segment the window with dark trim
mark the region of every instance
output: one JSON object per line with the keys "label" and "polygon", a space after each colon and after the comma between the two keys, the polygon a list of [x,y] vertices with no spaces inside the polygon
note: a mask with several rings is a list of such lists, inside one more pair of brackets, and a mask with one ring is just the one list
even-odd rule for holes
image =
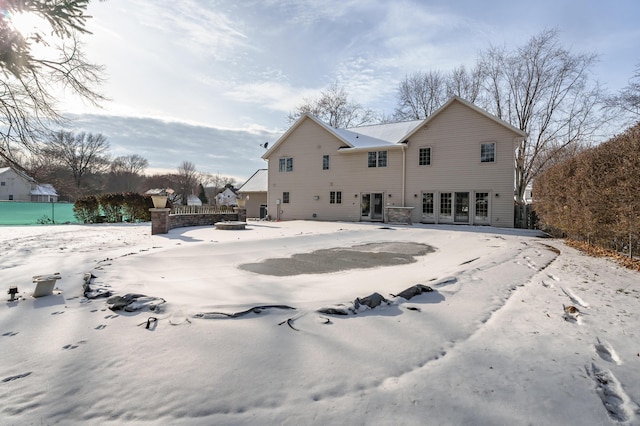
{"label": "window with dark trim", "polygon": [[283,192],[282,201],[283,204],[288,204],[290,201],[290,193],[288,192]]}
{"label": "window with dark trim", "polygon": [[279,159],[279,172],[292,172],[293,170],[293,158],[289,157],[284,157]]}
{"label": "window with dark trim", "polygon": [[375,167],[387,167],[387,151],[376,151],[378,152],[372,151],[374,152],[368,152],[368,167],[372,168]]}
{"label": "window with dark trim", "polygon": [[330,204],[341,204],[342,202],[342,192],[340,191],[330,191],[330,195],[329,200]]}
{"label": "window with dark trim", "polygon": [[424,165],[430,165],[431,163],[431,148],[429,147],[421,147],[423,148],[419,148],[419,165],[423,166]]}
{"label": "window with dark trim", "polygon": [[376,167],[377,163],[377,153],[375,152],[368,152],[368,166],[369,168]]}
{"label": "window with dark trim", "polygon": [[482,143],[481,146],[481,162],[495,162],[495,142],[491,142],[493,143]]}
{"label": "window with dark trim", "polygon": [[330,156],[328,155],[323,155],[322,165],[322,169],[324,170],[328,170],[330,167]]}

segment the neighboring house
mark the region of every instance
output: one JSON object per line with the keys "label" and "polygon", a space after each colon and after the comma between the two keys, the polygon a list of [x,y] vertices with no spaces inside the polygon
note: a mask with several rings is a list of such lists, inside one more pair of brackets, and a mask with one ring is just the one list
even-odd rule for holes
{"label": "neighboring house", "polygon": [[238,197],[236,193],[231,189],[227,187],[222,192],[218,193],[215,197],[216,205],[221,206],[236,206]]}
{"label": "neighboring house", "polygon": [[525,133],[459,97],[454,97],[427,119],[346,129],[336,129],[308,114],[301,116],[293,125],[261,158],[268,160],[268,209],[270,218],[278,220],[307,219],[355,221],[385,221],[385,207],[411,207],[412,222],[473,224],[514,227],[514,204],[513,199],[515,152],[517,145],[526,137]]}
{"label": "neighboring house", "polygon": [[241,186],[237,190],[239,198],[240,199],[245,201],[246,216],[252,218],[265,218],[267,213],[267,200],[268,178],[268,169],[259,169]]}
{"label": "neighboring house", "polygon": [[31,192],[31,202],[58,202],[58,195],[54,187],[50,184],[38,184]]}
{"label": "neighboring house", "polygon": [[198,196],[194,194],[192,194],[188,196],[187,201],[187,205],[194,206],[202,206],[202,202]]}
{"label": "neighboring house", "polygon": [[35,179],[29,176],[21,170],[13,167],[4,167],[0,169],[0,200],[4,201],[43,202],[57,202],[58,195],[53,187],[49,184],[38,184]]}
{"label": "neighboring house", "polygon": [[532,204],[533,202],[533,182],[529,182],[525,188],[524,199],[525,204]]}

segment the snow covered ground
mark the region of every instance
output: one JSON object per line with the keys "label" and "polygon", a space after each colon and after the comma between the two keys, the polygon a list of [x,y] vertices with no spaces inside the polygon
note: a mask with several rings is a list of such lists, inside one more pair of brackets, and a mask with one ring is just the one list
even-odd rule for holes
{"label": "snow covered ground", "polygon": [[[150,224],[0,227],[0,276],[4,295],[11,285],[18,285],[20,300],[0,305],[0,423],[8,425],[41,424],[164,424],[181,425],[308,424],[391,425],[444,424],[497,425],[640,424],[640,276],[605,259],[587,257],[557,240],[541,238],[529,231],[460,226],[383,226],[376,223],[250,222],[245,231],[223,231],[205,227],[175,229],[166,235],[150,236]],[[82,291],[87,272],[96,276],[89,281],[92,292],[109,291],[114,295],[141,294],[158,299],[142,299],[140,311],[111,311],[106,298],[87,299]],[[32,276],[57,272],[61,275],[53,295],[34,299]],[[420,283],[434,289],[408,299],[391,296]],[[389,301],[371,309],[353,303],[377,292]],[[324,308],[342,309],[349,315],[333,315],[317,312]],[[434,251],[415,252],[429,245]]]}

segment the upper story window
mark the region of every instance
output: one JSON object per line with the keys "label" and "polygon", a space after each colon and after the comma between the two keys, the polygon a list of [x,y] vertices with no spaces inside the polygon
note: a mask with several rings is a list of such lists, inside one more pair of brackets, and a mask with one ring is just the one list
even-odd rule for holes
{"label": "upper story window", "polygon": [[322,165],[322,169],[324,170],[328,170],[330,165],[330,156],[328,155],[323,155]]}
{"label": "upper story window", "polygon": [[368,152],[368,167],[387,167],[387,151],[378,151],[376,152]]}
{"label": "upper story window", "polygon": [[431,163],[431,148],[429,147],[421,147],[423,148],[419,148],[419,165],[430,165]]}
{"label": "upper story window", "polygon": [[1,181],[0,184],[0,186],[5,186],[6,184],[6,182],[5,181]]}
{"label": "upper story window", "polygon": [[481,162],[495,162],[495,142],[490,142],[492,143],[482,143],[481,146]]}
{"label": "upper story window", "polygon": [[279,159],[279,172],[292,172],[293,170],[293,158],[289,157],[284,157]]}

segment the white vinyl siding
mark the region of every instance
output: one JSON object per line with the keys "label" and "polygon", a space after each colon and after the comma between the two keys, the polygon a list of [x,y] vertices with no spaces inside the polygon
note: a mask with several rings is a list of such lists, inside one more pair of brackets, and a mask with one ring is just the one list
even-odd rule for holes
{"label": "white vinyl siding", "polygon": [[[449,107],[436,116],[427,126],[420,129],[410,137],[407,148],[406,175],[406,205],[415,207],[411,219],[416,222],[425,221],[439,223],[448,223],[439,216],[440,193],[470,192],[470,223],[487,224],[502,227],[513,227],[514,154],[518,137],[514,132],[460,103],[452,103]],[[432,191],[435,195],[436,217],[427,219],[423,217],[420,197],[415,198],[412,194],[419,194]],[[475,193],[488,193],[488,217],[486,221],[475,220]],[[427,167],[419,165],[419,150],[425,147],[431,147],[432,158],[431,165]],[[481,144],[493,144],[494,162],[481,162]],[[432,156],[437,151],[437,162]]]}

